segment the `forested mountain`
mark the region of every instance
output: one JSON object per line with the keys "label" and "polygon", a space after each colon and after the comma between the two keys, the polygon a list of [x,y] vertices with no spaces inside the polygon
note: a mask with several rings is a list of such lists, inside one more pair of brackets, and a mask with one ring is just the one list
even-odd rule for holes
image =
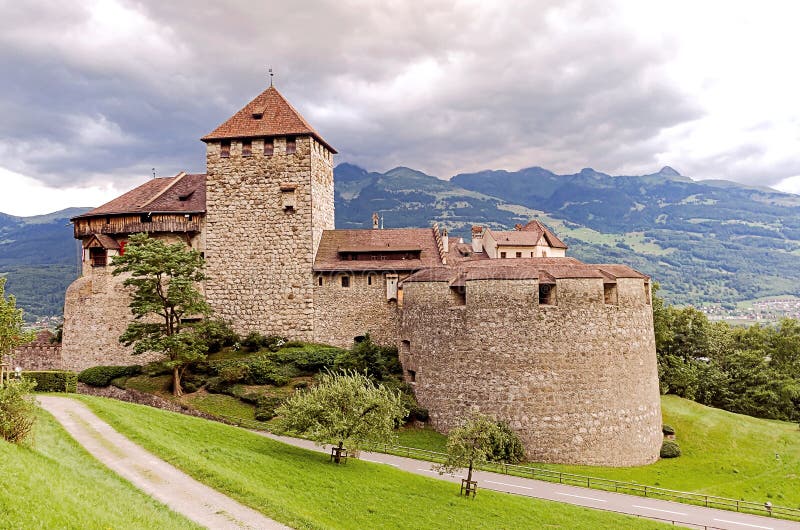
{"label": "forested mountain", "polygon": [[[587,168],[573,175],[558,175],[538,166],[514,172],[492,171],[456,175],[449,182],[403,166],[383,173],[371,172],[350,164],[340,164],[335,170],[336,228],[372,228],[371,213],[380,212],[386,228],[428,226],[434,219],[450,229],[451,234],[469,238],[472,223],[507,229],[535,217],[551,227],[570,247],[567,254],[589,262],[622,262],[643,271],[661,283],[664,299],[675,304],[718,302],[727,304],[769,295],[800,294],[800,196],[723,181],[693,181],[668,167],[655,174],[639,176],[610,176]],[[68,219],[86,209],[67,209],[50,215],[24,218],[0,214],[0,273],[9,275],[8,291],[17,295],[30,317],[61,314],[65,287],[77,276],[77,248]]]}

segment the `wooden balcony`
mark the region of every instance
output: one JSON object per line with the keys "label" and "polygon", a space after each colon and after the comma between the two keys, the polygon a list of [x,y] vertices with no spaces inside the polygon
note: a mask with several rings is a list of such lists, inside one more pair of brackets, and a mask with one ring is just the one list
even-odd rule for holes
{"label": "wooden balcony", "polygon": [[200,231],[200,224],[198,220],[187,220],[179,219],[161,220],[149,222],[129,221],[120,222],[114,219],[109,223],[99,223],[94,220],[76,220],[74,224],[74,238],[80,238],[85,237],[94,233],[111,234],[128,234],[145,232],[150,233],[164,232],[181,233],[196,233]]}

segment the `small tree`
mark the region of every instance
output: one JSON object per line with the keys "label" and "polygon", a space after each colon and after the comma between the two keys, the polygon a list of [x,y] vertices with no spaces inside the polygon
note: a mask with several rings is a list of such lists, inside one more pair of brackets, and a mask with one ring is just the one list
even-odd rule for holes
{"label": "small tree", "polygon": [[202,271],[203,260],[199,252],[187,248],[180,243],[170,244],[149,237],[145,234],[136,234],[130,237],[124,255],[113,258],[114,274],[130,273],[123,285],[132,288],[130,307],[135,320],[130,323],[119,340],[127,346],[133,345],[135,355],[153,351],[164,355],[166,366],[173,371],[173,395],[182,396],[181,378],[187,366],[191,363],[206,358],[207,347],[202,337],[193,326],[184,326],[184,317],[208,317],[210,310],[196,284],[206,278]]}
{"label": "small tree", "polygon": [[337,465],[345,445],[351,450],[357,450],[366,443],[386,443],[394,438],[394,428],[400,424],[407,413],[399,392],[377,385],[364,374],[353,371],[334,373],[328,371],[320,375],[318,384],[307,390],[296,393],[276,411],[279,417],[275,424],[278,431],[305,436],[320,444],[331,444],[337,447],[333,455]]}
{"label": "small tree", "polygon": [[[0,280],[0,362],[10,357],[16,348],[31,341],[35,338],[35,331],[23,331],[24,324],[23,310],[16,307],[16,299],[14,295],[5,296],[5,286],[7,279],[3,276]],[[4,382],[0,379],[0,386]]]}
{"label": "small tree", "polygon": [[0,438],[12,443],[19,443],[25,440],[31,431],[36,419],[36,408],[34,399],[31,392],[37,383],[22,379],[10,381],[0,387]]}
{"label": "small tree", "polygon": [[462,493],[466,490],[467,495],[475,492],[476,482],[472,480],[472,476],[474,467],[491,460],[497,445],[507,446],[510,442],[507,432],[503,429],[491,417],[476,412],[459,426],[451,430],[448,436],[446,447],[447,457],[445,462],[434,467],[442,474],[455,472],[463,468],[468,467],[467,479],[462,480]]}

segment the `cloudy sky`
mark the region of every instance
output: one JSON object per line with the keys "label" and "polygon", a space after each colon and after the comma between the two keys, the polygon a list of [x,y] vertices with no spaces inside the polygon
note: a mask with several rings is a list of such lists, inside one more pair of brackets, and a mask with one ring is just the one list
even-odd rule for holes
{"label": "cloudy sky", "polygon": [[367,1],[342,0],[293,2],[249,1],[0,0],[0,176],[4,183],[0,211],[20,215],[46,213],[66,206],[95,206],[147,179],[153,167],[160,176],[205,169],[204,146],[199,140],[267,86],[266,67],[276,70],[275,84],[340,154],[337,159],[380,171],[402,164],[442,177],[489,168],[512,170],[537,165],[565,174],[589,167],[612,174],[646,174],[668,165],[695,179],[721,178],[800,193],[800,73],[796,55],[800,47],[800,2],[665,1]]}

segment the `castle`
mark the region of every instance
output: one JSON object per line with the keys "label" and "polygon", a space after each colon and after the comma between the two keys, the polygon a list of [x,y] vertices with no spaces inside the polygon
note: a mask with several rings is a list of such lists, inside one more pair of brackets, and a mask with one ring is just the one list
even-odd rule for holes
{"label": "castle", "polygon": [[207,147],[207,173],[153,179],[106,204],[73,219],[75,236],[83,245],[83,274],[66,291],[62,357],[65,367],[77,370],[96,365],[131,364],[135,361],[117,340],[131,318],[122,278],[111,276],[110,258],[124,252],[128,235],[140,232],[182,243],[204,254],[208,279],[202,289],[216,314],[242,333],[254,331],[346,347],[367,332],[378,342],[398,345],[405,376],[437,429],[446,431],[473,409],[507,421],[523,440],[529,457],[538,461],[627,466],[655,462],[662,442],[661,418],[649,278],[625,265],[588,265],[565,255],[567,246],[538,220],[505,232],[475,225],[470,244],[449,236],[441,227],[382,230],[375,215],[372,230],[335,230],[334,221],[333,149],[274,87],[270,87],[203,139]]}

